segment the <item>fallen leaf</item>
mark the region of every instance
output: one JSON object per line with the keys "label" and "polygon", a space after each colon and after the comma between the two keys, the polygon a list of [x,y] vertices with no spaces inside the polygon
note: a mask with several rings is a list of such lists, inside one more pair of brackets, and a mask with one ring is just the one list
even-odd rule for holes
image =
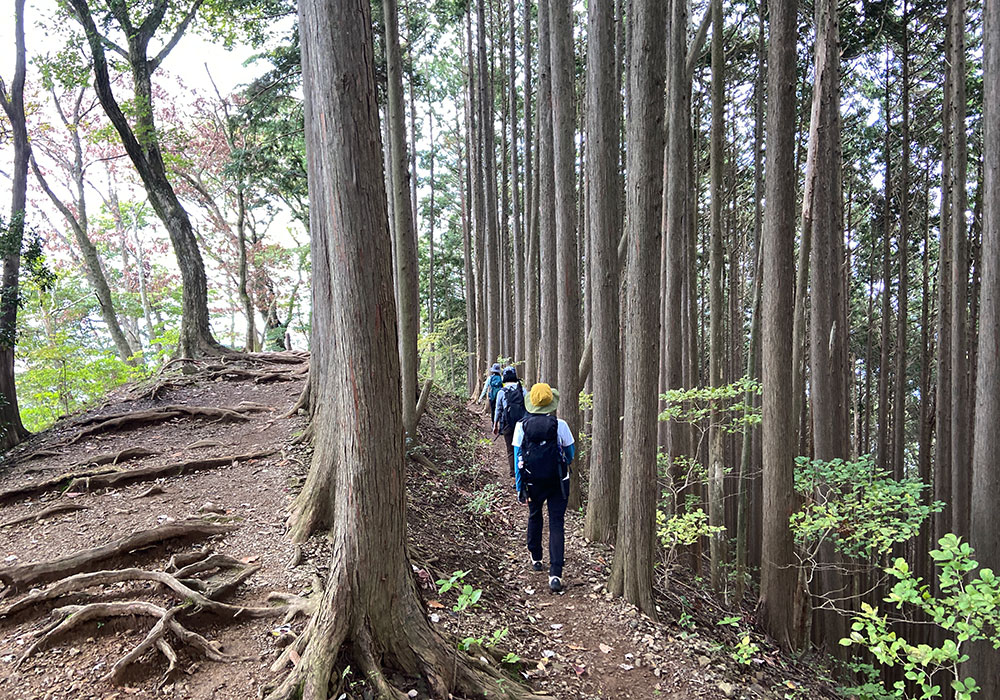
{"label": "fallen leaf", "polygon": [[568,644],[568,648],[575,651],[588,651],[585,647],[572,644]]}
{"label": "fallen leaf", "polygon": [[293,666],[297,667],[301,660],[300,656],[294,649],[290,649],[289,656],[293,664]]}
{"label": "fallen leaf", "polygon": [[241,563],[248,564],[254,563],[260,559],[260,555],[251,555],[253,556],[248,556],[240,559]]}
{"label": "fallen leaf", "polygon": [[613,647],[611,647],[603,643],[599,643],[599,647],[602,653],[606,654],[610,653],[613,649]]}
{"label": "fallen leaf", "polygon": [[431,608],[440,609],[444,609],[445,607],[443,604],[436,600],[431,600],[426,604]]}

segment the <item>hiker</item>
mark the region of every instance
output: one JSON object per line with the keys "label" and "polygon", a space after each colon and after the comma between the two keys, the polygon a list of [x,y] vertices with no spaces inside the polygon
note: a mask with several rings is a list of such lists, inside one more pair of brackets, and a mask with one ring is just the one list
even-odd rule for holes
{"label": "hiker", "polygon": [[525,399],[527,395],[527,391],[519,380],[515,367],[509,366],[503,370],[502,379],[503,383],[502,388],[498,395],[493,420],[493,429],[494,435],[503,435],[506,447],[512,488],[514,488],[514,449],[512,443],[514,432],[518,422],[525,416]]}
{"label": "hiker", "polygon": [[477,402],[480,403],[488,396],[490,415],[492,420],[495,410],[496,398],[502,387],[501,366],[499,363],[494,363],[491,368]]}
{"label": "hiker", "polygon": [[562,591],[562,571],[564,563],[564,520],[569,492],[569,467],[575,455],[574,438],[567,423],[555,416],[559,400],[558,392],[545,383],[535,383],[525,399],[526,416],[516,425],[512,441],[515,453],[515,487],[518,493],[518,500],[528,506],[527,544],[533,570],[542,571],[541,535],[543,522],[542,507],[547,502],[549,519],[549,587],[552,592]]}

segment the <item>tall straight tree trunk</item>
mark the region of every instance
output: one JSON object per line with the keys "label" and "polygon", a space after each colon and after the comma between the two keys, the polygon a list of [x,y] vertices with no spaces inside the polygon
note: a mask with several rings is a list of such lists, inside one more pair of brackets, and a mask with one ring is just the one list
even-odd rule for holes
{"label": "tall straight tree trunk", "polygon": [[512,221],[513,249],[513,288],[506,294],[513,306],[514,340],[510,351],[514,360],[524,360],[526,355],[525,348],[525,310],[524,306],[525,240],[522,219],[520,180],[518,150],[518,123],[516,77],[516,20],[514,0],[508,0],[508,35],[509,65],[508,84],[511,167]]}
{"label": "tall straight tree trunk", "polygon": [[315,614],[304,629],[305,647],[289,676],[268,696],[269,700],[327,700],[335,662],[345,656],[383,698],[399,696],[381,669],[385,666],[424,681],[433,697],[479,696],[495,692],[499,674],[473,665],[468,656],[460,655],[426,622],[407,554],[403,424],[400,403],[400,371],[385,192],[381,176],[370,6],[367,1],[334,3],[305,1],[299,5],[302,46],[314,285],[326,288],[320,297],[338,302],[314,309],[326,333],[313,339],[324,348],[312,370],[318,377],[316,402],[316,450],[291,530],[300,539],[319,527],[328,528],[332,545],[330,567]]}
{"label": "tall straight tree trunk", "polygon": [[[428,332],[433,335],[435,331],[435,243],[434,239],[436,215],[435,210],[435,156],[434,113],[433,108],[428,108],[428,128],[430,147],[428,155],[429,163],[429,208],[430,214],[428,222],[428,298],[427,302]],[[432,381],[436,380],[436,359],[433,341],[430,350],[430,377]]]}
{"label": "tall straight tree trunk", "polygon": [[533,170],[534,166],[532,128],[532,72],[531,49],[532,44],[531,19],[532,0],[524,0],[523,11],[523,88],[524,138],[525,207],[524,211],[525,257],[521,287],[517,290],[523,297],[523,329],[522,348],[526,377],[533,378],[537,376],[538,331],[537,294],[532,293],[539,281],[539,268],[534,262],[537,252],[536,247],[538,210],[536,193],[537,183]]}
{"label": "tall straight tree trunk", "polygon": [[21,442],[29,435],[22,423],[18,406],[14,368],[14,349],[16,336],[21,248],[25,224],[27,180],[30,150],[24,111],[24,89],[26,74],[26,52],[24,28],[24,0],[15,0],[14,8],[15,54],[15,72],[9,95],[5,84],[0,80],[0,102],[9,120],[14,142],[14,168],[12,178],[12,196],[10,220],[6,224],[6,230],[1,232],[4,240],[2,287],[0,291],[0,451],[5,451]]}
{"label": "tall straight tree trunk", "polygon": [[[1000,512],[995,505],[1000,491],[1000,466],[997,461],[1000,450],[1000,432],[996,429],[1000,420],[1000,63],[1000,4],[995,0],[986,0],[984,38],[983,194],[981,198],[983,210],[981,301],[974,438],[970,539],[982,568],[1000,570]],[[969,649],[970,660],[963,668],[963,675],[973,676],[980,687],[979,696],[983,698],[1000,697],[1000,666],[997,662],[997,651],[987,642],[975,642]]]}
{"label": "tall straight tree trunk", "polygon": [[[849,458],[848,330],[847,326],[841,147],[839,21],[836,0],[820,0],[815,7],[816,41],[812,108],[803,202],[803,227],[812,229],[810,331],[812,431],[815,458],[826,461]],[[818,640],[831,654],[840,649],[839,640],[847,635],[844,619],[838,612],[825,610],[818,617]],[[832,545],[820,549],[825,567],[816,578],[822,593],[837,598],[846,586],[843,576],[832,567],[837,563],[837,556]],[[828,488],[821,484],[818,489],[823,492]]]}
{"label": "tall straight tree trunk", "polygon": [[797,0],[772,0],[770,7],[770,29],[768,55],[767,165],[765,189],[766,209],[762,239],[763,275],[762,304],[763,384],[763,515],[760,609],[762,624],[785,650],[799,646],[794,617],[796,577],[793,555],[794,543],[788,520],[794,507],[793,472],[795,451],[794,438],[794,418],[787,398],[792,382],[791,350],[792,330],[787,311],[792,303],[795,190],[795,133],[787,127],[795,121]]}
{"label": "tall straight tree trunk", "polygon": [[558,381],[558,299],[556,207],[553,131],[553,83],[551,74],[550,47],[550,0],[540,0],[538,8],[539,91],[537,105],[539,124],[539,195],[538,199],[539,217],[539,265],[537,274],[540,278],[540,317],[539,340],[540,370],[537,380],[552,383]]}
{"label": "tall straight tree trunk", "polygon": [[484,191],[485,234],[484,238],[486,270],[487,322],[487,359],[491,364],[502,354],[499,248],[499,237],[497,209],[497,190],[492,83],[486,47],[485,0],[477,0],[477,24],[479,111],[482,139],[481,162]]}
{"label": "tall straight tree trunk", "polygon": [[621,102],[614,75],[621,71],[616,62],[614,0],[591,0],[588,9],[586,113],[588,205],[591,234],[590,283],[592,287],[593,319],[593,434],[585,533],[589,540],[610,543],[615,542],[618,517],[621,462],[621,424],[620,415],[621,387],[620,362],[619,283],[617,245],[620,227],[617,196],[619,137],[621,114]]}
{"label": "tall straight tree trunk", "polygon": [[[665,317],[666,389],[680,389],[684,384],[685,335],[683,318],[689,311],[684,302],[683,291],[686,272],[686,251],[688,232],[686,226],[686,174],[689,155],[687,141],[690,112],[687,97],[688,88],[685,73],[687,14],[687,4],[681,0],[672,0],[668,25],[667,52],[667,83],[670,92],[667,103],[666,124],[668,175],[664,184],[665,230],[667,258],[666,262]],[[679,471],[679,458],[690,453],[689,426],[673,421],[669,427],[668,450],[671,471],[675,484],[683,481]],[[630,112],[628,122],[636,118]],[[634,252],[634,241],[628,242]],[[633,101],[631,108],[640,109]],[[636,69],[633,62],[629,70]]]}
{"label": "tall straight tree trunk", "polygon": [[[920,388],[918,466],[918,476],[924,484],[933,484],[931,465],[931,443],[933,423],[934,394],[931,382],[932,343],[929,324],[931,315],[930,260],[929,244],[930,238],[930,162],[925,167],[922,203],[923,213],[922,286],[920,360]],[[916,539],[915,573],[925,580],[928,580],[930,565],[928,553],[932,532],[932,521],[927,521]],[[924,490],[921,497],[922,505],[930,505],[931,494]],[[921,631],[921,639],[926,641],[925,631]]]}
{"label": "tall straight tree trunk", "polygon": [[[165,3],[154,4],[145,18],[135,26],[124,4],[112,3],[109,7],[115,21],[127,36],[129,60],[135,105],[142,105],[134,114],[135,128],[129,122],[113,92],[106,58],[104,38],[99,32],[87,0],[69,0],[75,18],[83,27],[93,61],[95,91],[104,110],[121,139],[123,147],[138,172],[152,207],[168,232],[175,254],[182,281],[182,316],[178,351],[182,357],[195,357],[228,353],[212,336],[208,306],[208,284],[203,261],[190,219],[180,202],[168,177],[154,120],[152,76],[176,42],[168,42],[155,57],[148,57],[148,44],[162,22],[167,8]],[[177,29],[182,33],[186,21]]]}
{"label": "tall straight tree trunk", "polygon": [[466,18],[466,47],[469,78],[468,86],[469,114],[471,138],[471,154],[470,169],[473,186],[474,254],[475,282],[474,288],[477,299],[477,369],[480,374],[495,360],[488,358],[488,330],[487,283],[485,277],[485,253],[484,248],[485,226],[485,213],[483,172],[481,163],[482,159],[482,130],[479,126],[477,89],[478,81],[478,70],[472,42],[472,8],[470,4]]}
{"label": "tall straight tree trunk", "polygon": [[[466,311],[466,344],[467,362],[466,383],[468,396],[475,399],[478,395],[478,378],[480,369],[476,363],[476,343],[477,313],[474,272],[473,274],[472,228],[469,201],[471,194],[471,169],[468,161],[470,150],[470,136],[468,126],[468,111],[466,108],[464,129],[461,123],[457,125],[457,133],[464,133],[464,139],[459,140],[458,175],[460,186],[460,202],[462,213],[464,276],[464,287]],[[464,154],[462,147],[464,140]]]}
{"label": "tall straight tree trunk", "polygon": [[884,98],[886,127],[884,145],[884,156],[885,168],[883,210],[882,267],[881,351],[879,367],[878,394],[878,434],[876,456],[876,462],[881,469],[891,466],[891,439],[889,427],[892,422],[891,410],[889,402],[890,365],[891,303],[891,295],[890,291],[892,286],[890,244],[892,227],[891,223],[892,215],[891,120],[888,54],[887,54]]}
{"label": "tall straight tree trunk", "polygon": [[[549,8],[550,56],[550,71],[552,87],[552,127],[553,163],[555,179],[556,261],[558,335],[554,343],[557,349],[558,384],[561,390],[560,415],[569,425],[574,434],[579,430],[579,388],[578,383],[581,336],[581,306],[576,211],[575,164],[575,102],[572,6],[570,0],[546,0]],[[576,511],[581,503],[579,470],[572,470],[568,508]]]}
{"label": "tall straight tree trunk", "polygon": [[396,0],[385,0],[383,4],[384,16],[384,42],[388,75],[387,104],[391,176],[395,230],[396,287],[398,296],[398,340],[401,363],[401,386],[403,425],[408,435],[415,438],[418,364],[417,341],[419,322],[419,298],[415,226],[408,179],[408,171],[402,67],[398,30],[398,10]]}
{"label": "tall straight tree trunk", "polygon": [[[952,530],[952,381],[953,376],[952,339],[953,247],[950,223],[952,212],[951,200],[952,178],[952,132],[954,91],[950,70],[946,70],[942,118],[941,170],[942,176],[938,271],[937,376],[936,393],[934,483],[934,499],[944,503],[944,509],[935,515],[933,543]],[[948,2],[946,6],[945,56],[951,56],[951,19],[954,4]]]}
{"label": "tall straight tree trunk", "polygon": [[656,339],[658,260],[660,245],[660,217],[662,178],[665,59],[662,22],[666,16],[666,0],[632,0],[633,41],[629,55],[632,105],[628,127],[628,197],[627,201],[628,243],[631,248],[627,263],[626,280],[623,470],[617,544],[608,587],[612,594],[622,596],[652,618],[657,617],[652,592],[654,530],[657,487],[655,426],[657,401],[656,384],[658,349]]}
{"label": "tall straight tree trunk", "polygon": [[904,476],[904,450],[906,442],[906,398],[908,345],[907,340],[908,323],[909,269],[908,249],[909,245],[910,171],[909,92],[909,38],[907,1],[903,2],[902,86],[902,156],[900,182],[900,231],[898,239],[899,273],[897,300],[896,360],[895,373],[893,447],[892,465],[894,478],[901,480]]}
{"label": "tall straight tree trunk", "polygon": [[951,422],[952,472],[952,532],[966,539],[969,535],[971,504],[971,410],[968,355],[969,236],[966,215],[968,202],[967,191],[966,78],[965,38],[966,0],[951,0],[951,15],[949,29],[951,36],[951,52],[949,60],[953,86],[952,115],[953,172],[951,205],[952,271],[952,408]]}
{"label": "tall straight tree trunk", "polygon": [[[709,375],[711,386],[717,388],[723,385],[723,356],[725,352],[723,332],[723,282],[722,277],[723,257],[722,202],[725,133],[724,126],[725,94],[723,35],[723,8],[721,0],[712,0],[711,88],[712,96],[710,187],[711,210],[710,281],[710,362]],[[710,525],[720,527],[725,525],[723,508],[725,469],[723,449],[723,432],[717,425],[717,415],[713,404],[709,441],[709,474],[708,497]],[[726,541],[721,530],[710,538],[710,568],[711,584],[714,590],[720,590],[722,582],[722,568],[726,560]]]}

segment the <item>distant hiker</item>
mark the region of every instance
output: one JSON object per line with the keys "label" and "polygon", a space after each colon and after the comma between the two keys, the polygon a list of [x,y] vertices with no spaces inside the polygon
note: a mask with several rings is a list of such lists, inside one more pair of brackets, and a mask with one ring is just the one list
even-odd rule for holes
{"label": "distant hiker", "polygon": [[531,559],[532,569],[542,571],[541,535],[543,522],[542,507],[547,501],[549,520],[549,586],[554,593],[562,590],[562,571],[564,563],[564,519],[569,493],[569,467],[575,455],[574,438],[567,423],[554,415],[558,406],[559,398],[558,392],[545,383],[535,383],[525,399],[526,415],[516,426],[512,441],[515,452],[515,485],[519,501],[528,505],[527,545]]}
{"label": "distant hiker", "polygon": [[502,434],[506,445],[512,488],[515,474],[514,466],[515,462],[512,440],[517,424],[525,416],[525,399],[528,393],[521,383],[513,366],[509,366],[503,370],[502,378],[503,384],[497,399],[493,420],[493,434]]}
{"label": "distant hiker", "polygon": [[494,416],[495,410],[496,399],[502,387],[501,365],[498,363],[494,363],[491,368],[478,400],[478,402],[482,402],[484,398],[488,397],[490,413],[491,418]]}

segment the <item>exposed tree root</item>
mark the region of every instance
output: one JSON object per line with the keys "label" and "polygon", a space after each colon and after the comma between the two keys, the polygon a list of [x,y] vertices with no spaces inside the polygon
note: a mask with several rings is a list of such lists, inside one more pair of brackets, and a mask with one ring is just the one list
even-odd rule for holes
{"label": "exposed tree root", "polygon": [[244,462],[269,456],[275,453],[275,449],[249,454],[207,458],[178,463],[148,467],[132,470],[120,471],[81,477],[72,481],[69,486],[69,491],[87,492],[110,487],[118,487],[141,481],[148,481],[160,478],[185,474],[228,466],[238,462]]}
{"label": "exposed tree root", "polygon": [[3,596],[21,590],[34,583],[68,576],[93,569],[96,565],[113,557],[123,555],[137,549],[175,539],[201,537],[232,531],[236,526],[216,524],[202,520],[189,520],[169,523],[150,529],[137,532],[109,544],[49,560],[8,567],[0,569],[0,580],[6,587]]}
{"label": "exposed tree root", "polygon": [[141,493],[133,497],[133,500],[136,500],[153,496],[165,493],[165,490],[159,485],[154,484],[147,489]]}
{"label": "exposed tree root", "polygon": [[5,521],[0,524],[0,528],[4,528],[25,522],[41,520],[60,513],[86,509],[87,507],[81,504],[66,502],[61,502],[48,507],[37,513],[33,513]]}
{"label": "exposed tree root", "polygon": [[169,406],[159,409],[124,413],[87,419],[79,424],[90,426],[83,429],[65,444],[70,445],[84,438],[109,431],[133,428],[139,426],[160,423],[176,418],[210,418],[219,421],[245,421],[249,420],[245,413],[255,409],[245,408],[220,408],[205,406]]}
{"label": "exposed tree root", "polygon": [[415,413],[414,423],[417,424],[425,411],[427,407],[433,384],[432,379],[426,379],[424,383],[417,402]]}
{"label": "exposed tree root", "polygon": [[221,447],[225,445],[220,441],[206,438],[198,440],[186,446],[186,449],[190,450],[211,447]]}
{"label": "exposed tree root", "polygon": [[16,461],[23,462],[33,461],[37,459],[61,456],[60,452],[48,449],[40,449],[36,451],[16,458]]}
{"label": "exposed tree root", "polygon": [[68,484],[76,479],[92,477],[117,471],[114,467],[104,467],[80,472],[70,472],[38,482],[17,487],[0,493],[0,504],[6,504],[23,498],[36,496],[48,492],[62,489]]}
{"label": "exposed tree root", "polygon": [[290,445],[309,444],[312,442],[314,431],[314,425],[311,421],[302,433],[290,440]]}
{"label": "exposed tree root", "polygon": [[117,453],[102,454],[80,462],[75,466],[82,467],[87,467],[109,465],[116,465],[127,461],[149,457],[157,455],[158,453],[139,447],[132,447],[121,450]]}
{"label": "exposed tree root", "polygon": [[302,410],[308,413],[311,408],[311,383],[307,380],[296,402],[288,412],[282,417],[289,418],[296,416],[300,410]]}
{"label": "exposed tree root", "polygon": [[[305,597],[274,593],[268,600],[279,602],[278,606],[254,607],[228,604],[219,600],[231,595],[244,581],[260,569],[259,565],[248,566],[232,557],[203,550],[175,555],[167,567],[176,569],[173,573],[138,569],[108,570],[72,575],[32,592],[15,602],[0,608],[0,620],[45,603],[95,587],[124,583],[151,582],[161,585],[179,604],[165,608],[146,601],[101,602],[60,607],[52,611],[53,622],[41,631],[38,638],[19,659],[18,666],[56,638],[88,622],[118,617],[140,616],[157,618],[156,622],[139,644],[114,664],[104,679],[120,684],[126,670],[155,647],[167,660],[168,667],[164,680],[176,669],[178,658],[170,639],[187,646],[206,660],[224,662],[243,659],[222,652],[217,644],[186,628],[178,619],[206,613],[233,620],[243,617],[256,618],[272,618],[284,616],[286,623],[299,614],[312,615],[317,603]],[[213,577],[195,578],[209,572],[220,572],[225,569],[236,569],[236,575],[216,581]],[[313,585],[315,590],[322,590],[318,577]]]}

